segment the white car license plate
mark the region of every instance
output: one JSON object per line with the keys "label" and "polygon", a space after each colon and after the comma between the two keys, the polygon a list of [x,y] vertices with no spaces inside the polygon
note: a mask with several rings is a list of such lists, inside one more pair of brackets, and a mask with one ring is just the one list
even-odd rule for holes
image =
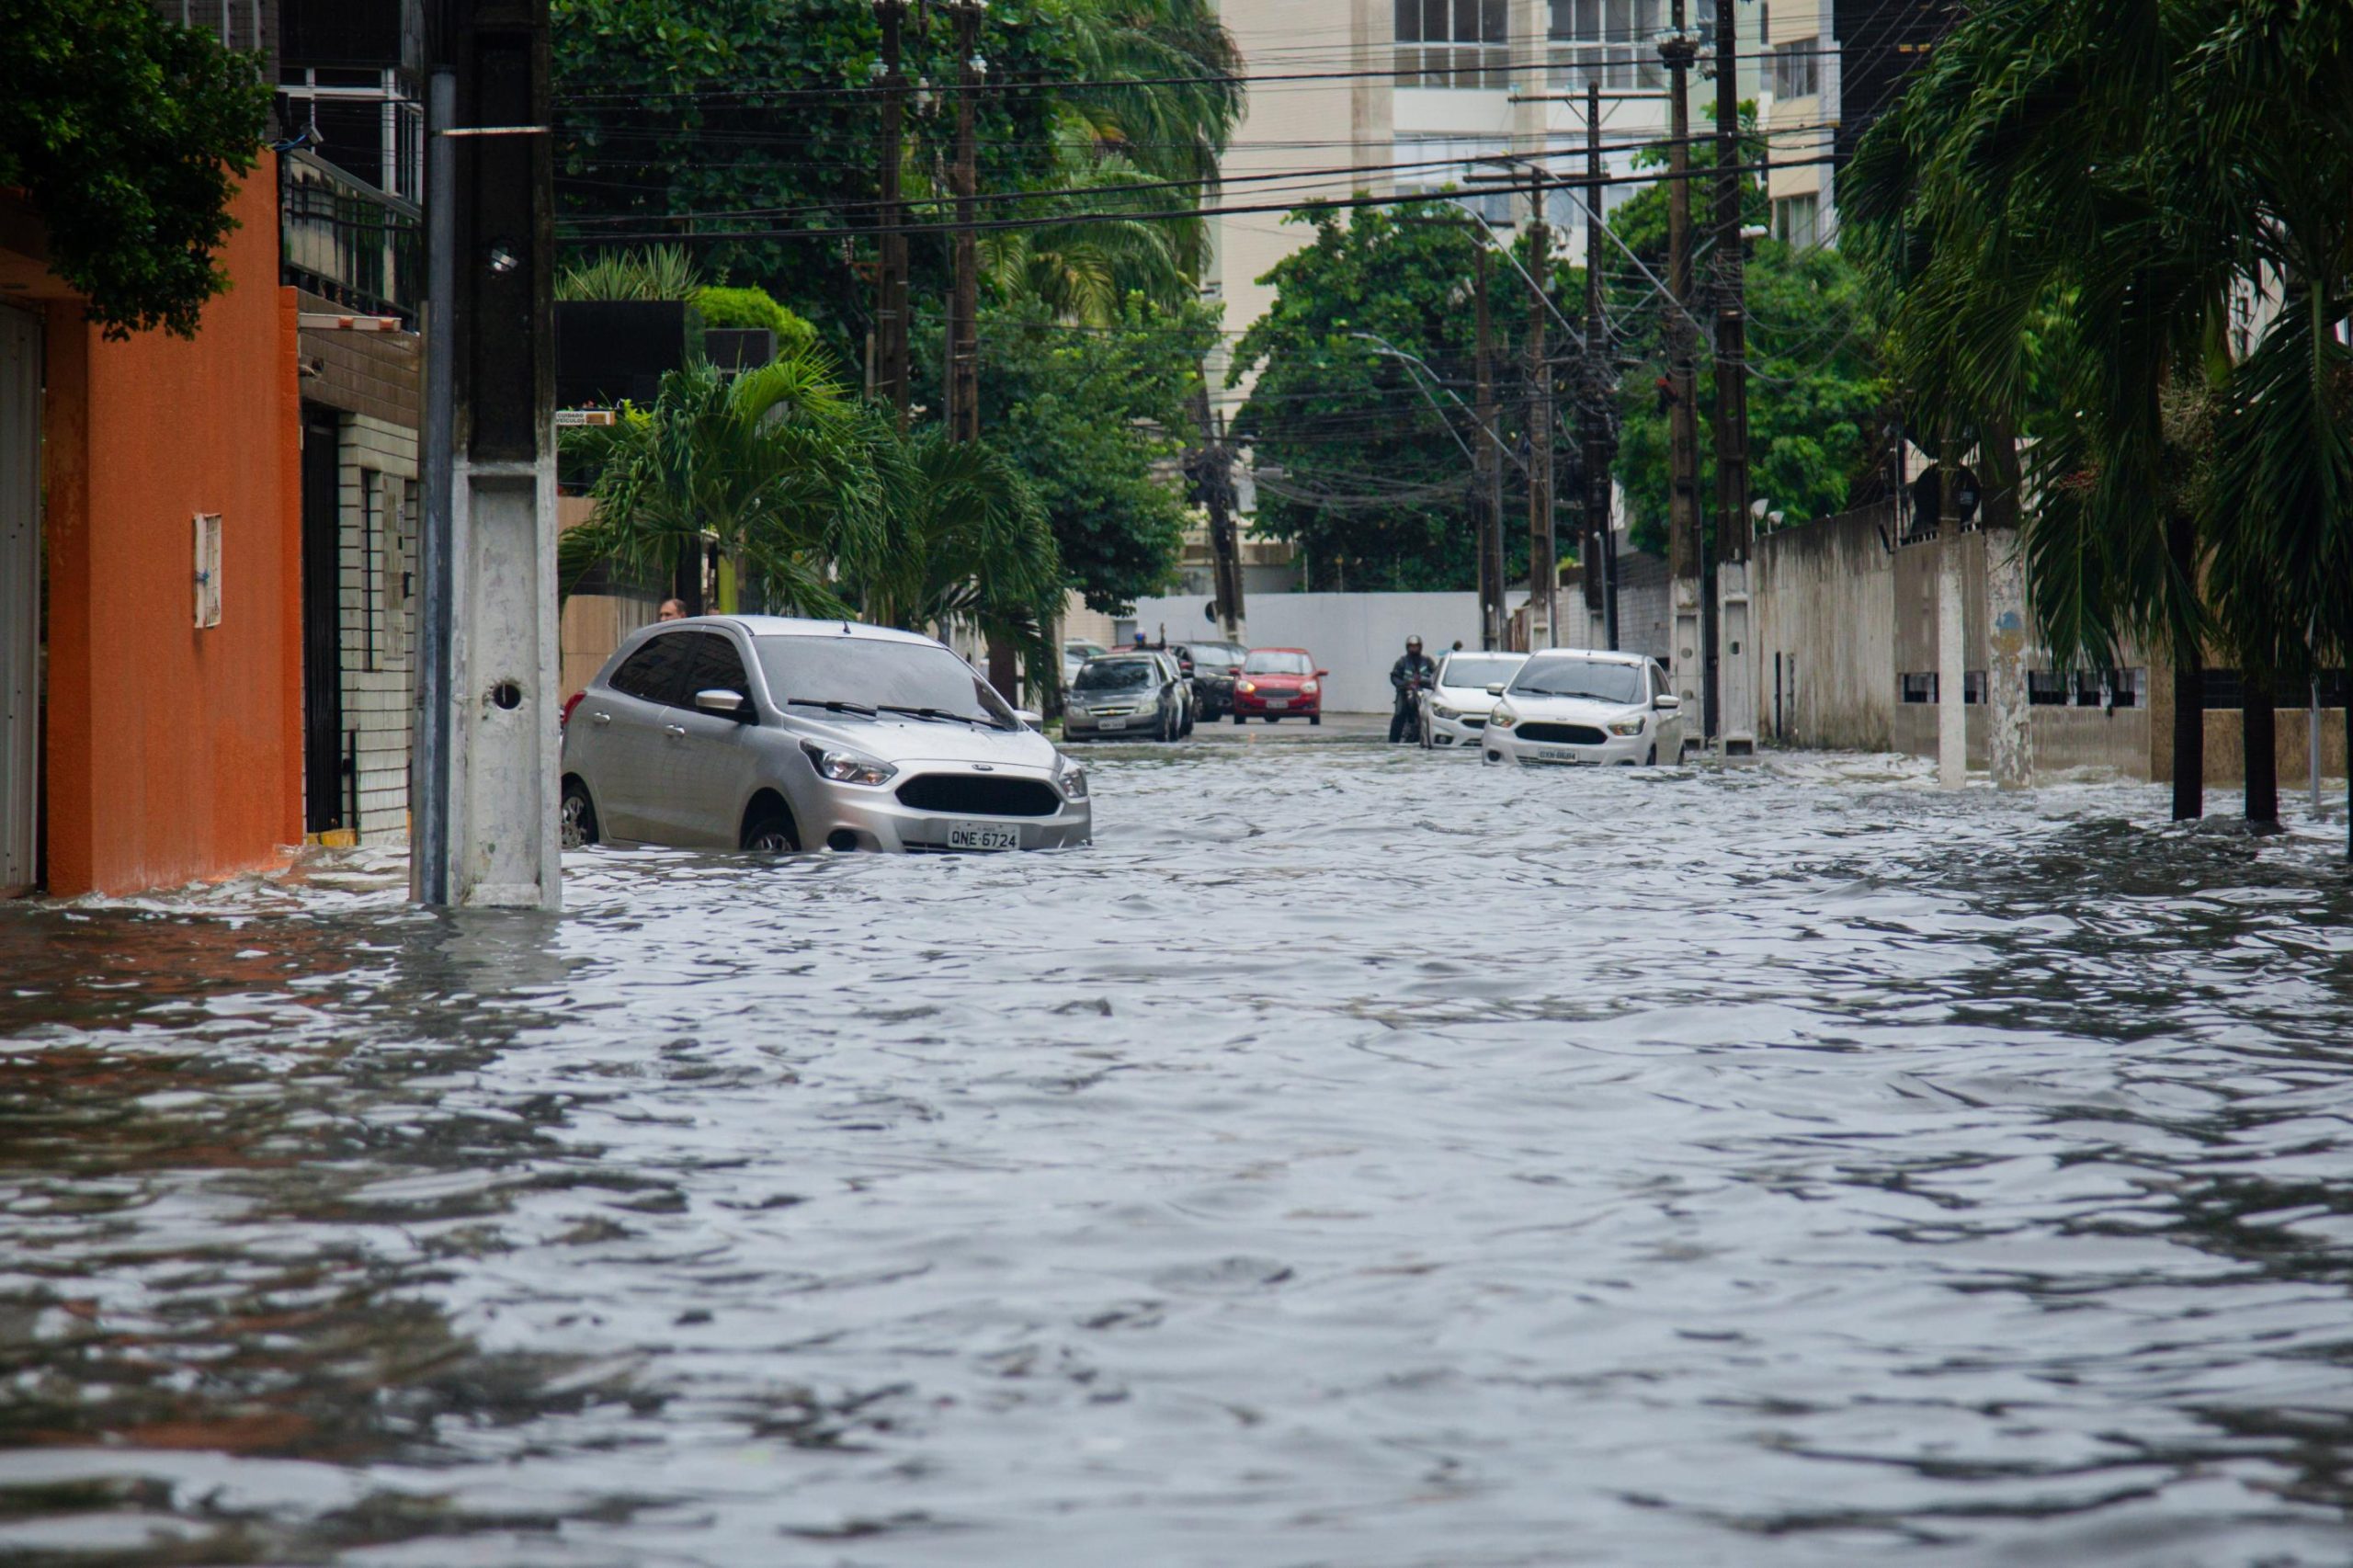
{"label": "white car license plate", "polygon": [[1097,720],[1097,728],[1107,731],[1125,730],[1129,724],[1129,718],[1124,717],[1105,717]]}
{"label": "white car license plate", "polygon": [[992,851],[1017,849],[1020,846],[1017,828],[978,823],[950,823],[947,829],[947,846],[951,849]]}
{"label": "white car license plate", "polygon": [[1272,709],[1287,709],[1291,704],[1291,699],[1285,697],[1271,697],[1267,699],[1267,706]]}
{"label": "white car license plate", "polygon": [[1540,760],[1574,763],[1584,760],[1581,753],[1573,748],[1557,746],[1546,746],[1539,749],[1537,756]]}

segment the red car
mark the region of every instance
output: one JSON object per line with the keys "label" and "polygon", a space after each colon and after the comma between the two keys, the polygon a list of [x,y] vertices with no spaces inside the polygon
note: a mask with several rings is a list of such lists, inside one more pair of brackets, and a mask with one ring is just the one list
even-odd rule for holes
{"label": "red car", "polygon": [[1292,648],[1258,648],[1249,652],[1233,686],[1233,720],[1238,725],[1256,716],[1272,723],[1284,717],[1305,716],[1311,724],[1321,725],[1321,681],[1330,672],[1316,668],[1307,650]]}

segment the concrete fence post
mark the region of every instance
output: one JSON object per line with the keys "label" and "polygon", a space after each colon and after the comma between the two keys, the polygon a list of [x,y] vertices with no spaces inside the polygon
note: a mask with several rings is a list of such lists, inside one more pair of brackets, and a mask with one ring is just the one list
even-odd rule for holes
{"label": "concrete fence post", "polygon": [[1938,727],[1938,783],[1941,789],[1959,790],[1967,782],[1962,540],[1956,530],[1946,529],[1932,546],[1938,551],[1937,600]]}
{"label": "concrete fence post", "polygon": [[1985,618],[1988,649],[1988,756],[1994,782],[2002,789],[2019,789],[2031,785],[2034,767],[2028,660],[2030,642],[2027,613],[2023,549],[2016,529],[1988,529],[1984,535],[1987,589]]}

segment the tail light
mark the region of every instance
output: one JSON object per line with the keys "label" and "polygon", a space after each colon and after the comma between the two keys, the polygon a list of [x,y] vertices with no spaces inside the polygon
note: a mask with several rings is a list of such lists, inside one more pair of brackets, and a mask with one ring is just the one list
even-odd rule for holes
{"label": "tail light", "polygon": [[560,729],[568,726],[569,718],[585,696],[585,690],[575,692],[566,699],[562,708],[560,715]]}

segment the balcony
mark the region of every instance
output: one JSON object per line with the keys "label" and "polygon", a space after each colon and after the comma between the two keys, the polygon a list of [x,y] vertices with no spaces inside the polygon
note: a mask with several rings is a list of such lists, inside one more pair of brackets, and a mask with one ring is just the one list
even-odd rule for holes
{"label": "balcony", "polygon": [[395,316],[413,328],[424,285],[422,210],[414,203],[388,193],[310,153],[297,150],[279,153],[281,262],[284,279],[358,313]]}

